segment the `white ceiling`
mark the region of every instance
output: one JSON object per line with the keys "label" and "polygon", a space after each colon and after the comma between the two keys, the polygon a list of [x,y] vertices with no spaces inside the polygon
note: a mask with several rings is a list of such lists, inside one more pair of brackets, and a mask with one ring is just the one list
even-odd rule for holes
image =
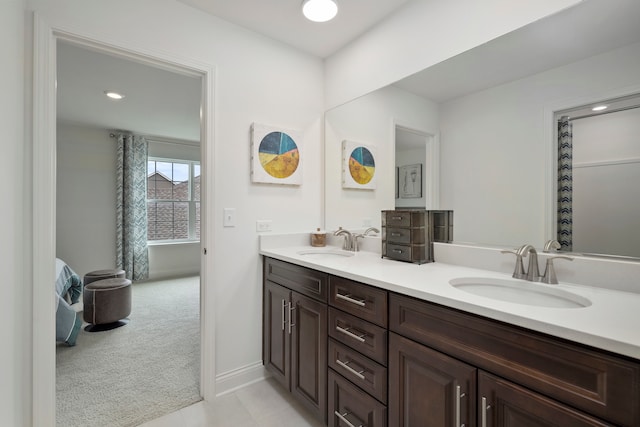
{"label": "white ceiling", "polygon": [[[139,134],[191,141],[200,141],[200,112],[201,84],[200,79],[168,71],[137,62],[65,43],[58,43],[57,54],[57,118],[59,122],[113,130],[120,130],[134,132]],[[125,95],[124,99],[117,101],[107,98],[103,92],[111,89]]]}
{"label": "white ceiling", "polygon": [[[441,102],[569,63],[640,40],[640,0],[585,0],[577,6],[539,21],[436,65],[396,83],[400,87],[435,101]],[[58,53],[58,121],[80,124],[113,130],[118,129],[144,134],[193,141],[199,140],[200,79],[171,72],[130,60],[62,43]],[[334,23],[311,30],[300,30],[317,24],[305,21],[300,12],[301,0],[179,0],[261,33],[320,56],[336,50],[404,4],[407,0],[339,0],[339,18]],[[127,97],[118,102],[106,99],[103,90],[122,90]]]}
{"label": "white ceiling", "polygon": [[322,58],[329,56],[404,5],[409,0],[338,0],[338,15],[333,20],[323,23],[310,22],[302,14],[302,0],[177,0],[183,3],[241,26],[292,46]]}

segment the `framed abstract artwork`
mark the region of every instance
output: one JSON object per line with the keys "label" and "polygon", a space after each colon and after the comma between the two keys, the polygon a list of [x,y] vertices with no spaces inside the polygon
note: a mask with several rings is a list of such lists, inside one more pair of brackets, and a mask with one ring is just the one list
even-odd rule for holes
{"label": "framed abstract artwork", "polygon": [[283,184],[288,185],[302,185],[302,171],[301,148],[302,139],[301,132],[293,130],[286,130],[265,125],[255,123],[251,124],[251,182],[256,183]]}
{"label": "framed abstract artwork", "polygon": [[344,140],[342,143],[342,187],[347,188],[373,190],[376,188],[376,155],[374,147],[351,141]]}
{"label": "framed abstract artwork", "polygon": [[398,176],[398,189],[400,198],[422,198],[422,164],[414,164],[412,165],[400,166]]}

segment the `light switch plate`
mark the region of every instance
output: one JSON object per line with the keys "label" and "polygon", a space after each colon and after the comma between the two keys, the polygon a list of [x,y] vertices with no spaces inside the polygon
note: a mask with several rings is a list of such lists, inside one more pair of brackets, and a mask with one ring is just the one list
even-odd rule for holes
{"label": "light switch plate", "polygon": [[223,226],[226,227],[235,227],[236,225],[236,209],[234,208],[224,208],[223,211]]}

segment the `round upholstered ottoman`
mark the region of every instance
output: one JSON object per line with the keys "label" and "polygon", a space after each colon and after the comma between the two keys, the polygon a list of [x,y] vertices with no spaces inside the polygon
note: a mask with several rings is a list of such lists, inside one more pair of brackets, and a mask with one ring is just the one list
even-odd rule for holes
{"label": "round upholstered ottoman", "polygon": [[131,313],[131,280],[124,278],[109,278],[92,282],[84,286],[83,297],[84,311],[83,315],[85,322],[90,323],[84,330],[94,332],[108,330],[123,326],[128,322],[124,319]]}
{"label": "round upholstered ottoman", "polygon": [[83,279],[83,284],[86,285],[93,282],[100,280],[111,278],[125,278],[125,271],[120,269],[107,269],[103,270],[97,270],[86,273]]}

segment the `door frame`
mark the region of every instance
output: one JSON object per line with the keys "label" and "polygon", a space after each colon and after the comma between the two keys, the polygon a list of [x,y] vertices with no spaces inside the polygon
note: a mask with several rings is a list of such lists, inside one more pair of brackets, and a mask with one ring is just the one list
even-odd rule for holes
{"label": "door frame", "polygon": [[214,110],[215,66],[197,61],[142,47],[133,48],[88,34],[80,34],[71,30],[51,26],[35,12],[33,23],[33,95],[32,150],[32,235],[33,255],[31,271],[32,277],[33,320],[32,343],[32,425],[55,427],[56,403],[55,302],[51,291],[51,282],[55,276],[56,231],[56,45],[58,40],[62,40],[176,72],[200,77],[202,83],[201,112],[201,172],[204,179],[201,184],[202,200],[200,296],[200,339],[201,343],[200,372],[200,394],[206,401],[215,398],[215,288],[212,282],[212,262],[207,261],[213,259],[213,227],[215,223],[214,176]]}

